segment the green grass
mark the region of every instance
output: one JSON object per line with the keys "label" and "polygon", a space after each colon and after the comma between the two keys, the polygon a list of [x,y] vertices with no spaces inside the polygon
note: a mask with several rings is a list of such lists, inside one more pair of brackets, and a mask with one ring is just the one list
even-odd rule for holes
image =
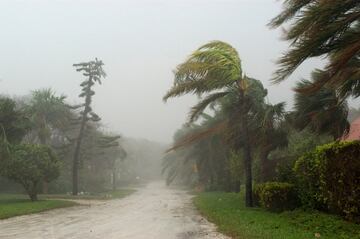
{"label": "green grass", "polygon": [[129,189],[123,189],[119,190],[95,194],[87,195],[83,195],[75,196],[63,194],[58,194],[40,195],[38,196],[40,200],[33,202],[29,199],[27,195],[21,194],[0,194],[0,219],[4,219],[16,216],[24,215],[29,214],[36,213],[52,209],[67,207],[77,205],[77,203],[70,201],[73,199],[100,200],[119,199],[127,196],[136,191],[135,190]]}
{"label": "green grass", "polygon": [[244,208],[244,202],[243,195],[232,193],[210,192],[208,193],[200,193],[195,197],[194,202],[196,206],[204,216],[217,225],[220,231],[234,238],[249,239],[307,239],[316,238],[314,233],[319,233],[321,239],[360,239],[360,225],[347,222],[336,216],[326,214],[318,212],[311,212],[300,210],[291,211],[278,214],[269,212],[259,208]]}
{"label": "green grass", "polygon": [[40,195],[40,198],[51,199],[65,199],[72,200],[70,199],[95,200],[102,200],[119,199],[127,196],[135,192],[137,190],[129,189],[120,189],[118,190],[99,193],[95,193],[82,195],[77,195],[77,196],[65,194],[52,194]]}
{"label": "green grass", "polygon": [[68,207],[76,205],[76,203],[70,201],[52,200],[40,200],[33,203],[26,195],[16,194],[0,194],[0,219],[4,219],[16,216],[24,215],[29,214],[36,213],[52,209],[59,208]]}

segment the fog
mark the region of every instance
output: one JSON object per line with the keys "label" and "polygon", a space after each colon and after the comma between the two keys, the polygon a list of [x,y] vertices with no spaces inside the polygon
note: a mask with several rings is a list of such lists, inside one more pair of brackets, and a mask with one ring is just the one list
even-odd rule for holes
{"label": "fog", "polygon": [[220,40],[228,42],[238,49],[246,74],[262,81],[269,90],[269,101],[274,102],[287,101],[290,108],[293,94],[290,90],[296,79],[307,77],[309,72],[320,63],[312,62],[305,64],[288,81],[276,86],[271,85],[269,80],[276,67],[274,62],[288,46],[286,42],[281,41],[281,31],[270,30],[266,25],[281,9],[281,3],[273,0],[133,0],[112,1],[108,0],[89,1],[45,1],[39,0],[27,1],[2,0],[0,4],[2,11],[0,18],[1,39],[0,50],[0,83],[3,94],[16,95],[28,94],[30,90],[51,87],[58,93],[66,94],[71,103],[79,102],[80,83],[82,79],[72,66],[73,63],[90,60],[97,56],[105,62],[104,68],[108,75],[101,86],[96,86],[96,94],[93,101],[94,111],[99,114],[105,127],[118,132],[129,137],[144,138],[164,143],[170,142],[174,132],[185,120],[188,109],[196,101],[195,97],[186,96],[176,100],[171,100],[165,105],[162,101],[162,97],[172,84],[173,78],[172,70],[188,56],[194,49],[211,40]]}

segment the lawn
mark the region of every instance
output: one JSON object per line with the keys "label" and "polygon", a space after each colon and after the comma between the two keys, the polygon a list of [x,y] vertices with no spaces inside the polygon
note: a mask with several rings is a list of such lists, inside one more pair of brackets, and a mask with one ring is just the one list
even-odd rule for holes
{"label": "lawn", "polygon": [[21,194],[0,194],[0,219],[4,219],[16,216],[24,215],[29,214],[36,213],[52,209],[67,207],[78,205],[70,199],[100,200],[119,199],[129,195],[136,191],[131,189],[122,189],[120,190],[107,192],[87,195],[81,195],[75,196],[63,194],[57,194],[39,195],[40,200],[33,202],[29,199],[27,195]]}
{"label": "lawn", "polygon": [[70,201],[54,200],[40,200],[33,203],[26,195],[18,194],[0,194],[0,219],[3,219],[21,215],[36,213],[52,209],[59,208],[68,207],[76,205],[76,203]]}
{"label": "lawn", "polygon": [[269,212],[259,208],[245,208],[242,194],[215,192],[199,193],[194,199],[194,203],[201,213],[210,221],[215,223],[220,231],[234,238],[247,239],[309,239],[313,238],[334,239],[360,239],[360,225],[347,222],[336,216],[326,214],[318,212],[314,212],[299,210],[277,214]]}

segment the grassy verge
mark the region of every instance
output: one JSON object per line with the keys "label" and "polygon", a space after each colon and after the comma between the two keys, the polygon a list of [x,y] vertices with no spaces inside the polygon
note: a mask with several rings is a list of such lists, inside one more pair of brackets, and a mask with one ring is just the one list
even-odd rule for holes
{"label": "grassy verge", "polygon": [[[135,192],[135,190],[129,189],[123,189],[119,190],[95,194],[87,195],[81,195],[75,196],[63,194],[59,194],[39,195],[40,201],[32,202],[29,200],[27,195],[19,194],[0,194],[0,219],[4,219],[16,216],[24,215],[29,214],[36,213],[52,209],[67,207],[77,205],[77,203],[71,201],[71,199],[99,200],[119,199],[127,196]],[[60,200],[65,199],[67,200]]]}
{"label": "grassy verge", "polygon": [[92,200],[102,200],[119,199],[127,196],[135,192],[137,190],[129,189],[118,189],[120,190],[97,193],[87,194],[81,195],[77,195],[77,196],[65,194],[52,194],[40,195],[40,198],[51,199],[69,199],[69,200],[73,199]]}
{"label": "grassy verge", "polygon": [[317,212],[308,212],[301,210],[297,210],[278,214],[269,212],[259,208],[244,208],[244,202],[243,195],[231,193],[213,192],[208,193],[201,193],[195,197],[194,202],[196,206],[204,216],[217,225],[220,231],[234,238],[249,239],[309,239],[313,238],[334,239],[360,239],[360,225],[353,224],[345,221],[335,216]]}
{"label": "grassy verge", "polygon": [[27,196],[18,194],[20,195],[11,194],[11,195],[6,194],[4,195],[0,195],[0,219],[4,219],[16,216],[24,215],[29,214],[36,213],[52,209],[59,208],[68,207],[76,205],[76,203],[70,201],[52,200],[41,200],[34,202],[30,201]]}

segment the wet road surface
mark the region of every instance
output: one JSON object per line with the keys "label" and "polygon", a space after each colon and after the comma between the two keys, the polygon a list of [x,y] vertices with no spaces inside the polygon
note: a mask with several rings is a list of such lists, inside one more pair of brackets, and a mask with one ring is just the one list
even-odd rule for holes
{"label": "wet road surface", "polygon": [[155,182],[149,184],[145,187],[140,189],[135,193],[123,199],[114,200],[69,208],[58,209],[36,214],[17,217],[4,220],[0,220],[0,239],[6,239],[76,239],[169,239],[225,239],[228,238],[218,233],[214,225],[210,223],[198,214],[191,203],[191,196],[184,191],[165,187],[163,182]]}

